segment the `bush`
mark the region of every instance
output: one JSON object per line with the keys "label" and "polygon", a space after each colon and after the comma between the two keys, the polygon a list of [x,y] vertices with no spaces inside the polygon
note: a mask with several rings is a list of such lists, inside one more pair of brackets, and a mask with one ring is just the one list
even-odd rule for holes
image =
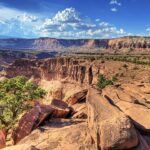
{"label": "bush", "polygon": [[108,80],[103,76],[105,75],[100,74],[98,77],[97,87],[100,89],[102,89],[109,85],[113,85],[113,84],[112,80]]}
{"label": "bush", "polygon": [[26,110],[30,108],[30,106],[29,102],[33,100],[36,100],[43,97],[46,93],[43,89],[39,88],[38,85],[37,85],[30,81],[25,77],[21,76],[18,76],[13,78],[2,80],[4,81],[0,81],[0,128],[4,128],[8,129],[13,127],[17,121],[18,116]]}

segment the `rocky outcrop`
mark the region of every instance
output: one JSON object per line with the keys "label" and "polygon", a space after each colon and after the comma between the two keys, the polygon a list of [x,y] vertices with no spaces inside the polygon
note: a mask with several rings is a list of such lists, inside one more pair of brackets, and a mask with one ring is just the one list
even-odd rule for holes
{"label": "rocky outcrop", "polygon": [[135,49],[150,49],[150,38],[148,37],[136,37],[132,36],[134,37],[130,36],[132,37],[127,37],[117,38],[109,40],[108,45],[108,49],[121,49],[126,48],[130,49],[130,51],[134,50]]}
{"label": "rocky outcrop", "polygon": [[70,113],[70,109],[67,106],[67,104],[65,105],[61,103],[55,101],[55,103],[53,100],[53,105],[38,105],[33,108],[28,112],[24,114],[24,115],[19,122],[18,127],[14,130],[12,135],[14,143],[15,144],[17,143],[26,136],[28,135],[42,123],[49,117],[54,118],[63,118],[68,117],[66,116]]}
{"label": "rocky outcrop", "polygon": [[[98,75],[97,72],[92,71],[92,66],[86,63],[85,61],[81,60],[76,60],[69,58],[57,58],[55,59],[48,59],[40,61],[36,60],[31,61],[29,60],[18,60],[16,61],[6,69],[6,76],[9,77],[13,77],[17,75],[23,75],[29,77],[27,78],[32,78],[39,80],[44,79],[48,81],[53,80],[58,80],[65,79],[68,81],[72,81],[70,80],[83,84],[92,84],[93,82],[93,77]],[[57,90],[54,94],[56,93],[57,96]],[[61,96],[62,95],[58,96],[61,97]]]}
{"label": "rocky outcrop", "polygon": [[51,119],[46,125],[40,128],[35,130],[28,136],[21,140],[18,144],[26,144],[35,146],[41,150],[47,149],[48,150],[79,150],[83,149],[90,150],[94,150],[92,144],[91,145],[91,140],[87,133],[87,126],[85,120],[81,119],[72,120],[70,119]]}
{"label": "rocky outcrop", "polygon": [[96,149],[107,150],[111,150],[120,149],[118,150],[128,149],[132,148],[138,145],[138,136],[134,127],[130,120],[118,109],[112,106],[107,99],[102,98],[97,90],[90,89],[88,93],[87,99],[88,113],[88,125],[90,132],[91,135],[95,143],[95,145]]}
{"label": "rocky outcrop", "polygon": [[[139,86],[134,84],[125,84],[118,88],[112,86],[108,87],[103,90],[103,96],[107,99],[114,105],[127,115],[132,119],[136,127],[143,131],[144,132],[150,132],[150,123],[149,119],[150,111],[149,98],[150,94],[146,94],[144,89],[145,85],[146,87],[150,84],[143,85],[145,84]],[[149,87],[150,89],[150,86]]]}
{"label": "rocky outcrop", "polygon": [[85,102],[86,100],[86,96],[88,91],[86,88],[85,90],[78,92],[71,96],[67,99],[65,101],[70,105],[72,105],[78,103]]}

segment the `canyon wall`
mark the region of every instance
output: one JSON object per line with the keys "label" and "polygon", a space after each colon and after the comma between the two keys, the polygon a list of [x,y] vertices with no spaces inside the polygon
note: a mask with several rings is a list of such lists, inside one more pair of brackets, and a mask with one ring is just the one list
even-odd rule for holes
{"label": "canyon wall", "polygon": [[131,36],[129,37],[125,37],[110,39],[73,39],[75,40],[69,39],[63,39],[47,38],[29,39],[0,39],[0,48],[3,49],[18,49],[25,50],[23,49],[30,50],[41,50],[58,51],[73,50],[81,50],[86,52],[87,51],[90,49],[104,48],[105,49],[122,49],[126,48],[131,49],[150,49],[150,37],[137,37]]}
{"label": "canyon wall", "polygon": [[99,70],[98,66],[90,64],[90,63],[83,60],[77,60],[70,58],[50,58],[52,59],[38,60],[27,60],[23,59],[21,60],[17,60],[6,69],[7,78],[8,77],[13,77],[17,75],[23,75],[29,78],[33,78],[39,80],[44,79],[48,80],[65,79],[70,80],[81,83],[90,84],[94,83],[97,78],[98,73],[99,75]]}

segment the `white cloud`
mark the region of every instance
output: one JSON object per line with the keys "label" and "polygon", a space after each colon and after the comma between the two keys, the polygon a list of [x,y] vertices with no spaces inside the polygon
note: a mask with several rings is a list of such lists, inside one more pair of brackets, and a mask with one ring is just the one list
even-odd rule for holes
{"label": "white cloud", "polygon": [[111,8],[112,13],[113,12],[117,12],[118,11],[117,8],[113,7],[115,8]]}
{"label": "white cloud", "polygon": [[149,32],[150,32],[150,28],[147,28],[146,31]]}
{"label": "white cloud", "polygon": [[17,16],[18,19],[23,22],[36,22],[38,19],[38,17],[36,16],[25,13],[24,13],[21,15]]}
{"label": "white cloud", "polygon": [[0,25],[1,35],[8,35],[18,37],[25,37],[29,38],[36,37],[42,37],[46,36],[58,38],[107,38],[117,36],[121,36],[126,35],[126,33],[121,27],[121,29],[114,26],[107,22],[102,21],[99,19],[93,20],[89,18],[85,17],[82,17],[79,12],[78,12],[73,8],[66,8],[66,9],[55,14],[53,17],[49,18],[42,19],[39,17],[29,13],[16,11],[12,10],[9,9],[9,13],[13,12],[14,13],[16,17],[12,16],[9,18],[6,17],[5,19],[0,16]]}
{"label": "white cloud", "polygon": [[122,5],[123,4],[119,1],[121,0],[110,0],[110,3],[109,3],[112,7],[110,10],[113,12],[117,12],[118,11],[118,7]]}
{"label": "white cloud", "polygon": [[121,6],[122,4],[118,1],[120,0],[111,0],[110,3],[110,5],[116,5]]}
{"label": "white cloud", "polygon": [[98,22],[100,21],[100,20],[99,18],[94,21]]}

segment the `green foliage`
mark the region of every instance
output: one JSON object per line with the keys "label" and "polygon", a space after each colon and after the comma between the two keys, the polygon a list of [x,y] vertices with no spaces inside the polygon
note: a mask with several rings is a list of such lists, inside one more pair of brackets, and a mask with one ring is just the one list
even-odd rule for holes
{"label": "green foliage", "polygon": [[43,89],[39,88],[38,85],[37,85],[30,81],[25,77],[21,76],[18,76],[13,78],[2,80],[4,81],[0,81],[0,128],[2,128],[4,127],[8,129],[14,125],[16,123],[17,119],[17,118],[21,113],[29,108],[30,108],[30,106],[29,102],[33,100],[36,100],[43,97],[46,93]]}
{"label": "green foliage", "polygon": [[109,85],[113,85],[113,84],[112,80],[108,80],[103,76],[105,75],[100,74],[98,77],[97,87],[100,89],[102,89]]}

